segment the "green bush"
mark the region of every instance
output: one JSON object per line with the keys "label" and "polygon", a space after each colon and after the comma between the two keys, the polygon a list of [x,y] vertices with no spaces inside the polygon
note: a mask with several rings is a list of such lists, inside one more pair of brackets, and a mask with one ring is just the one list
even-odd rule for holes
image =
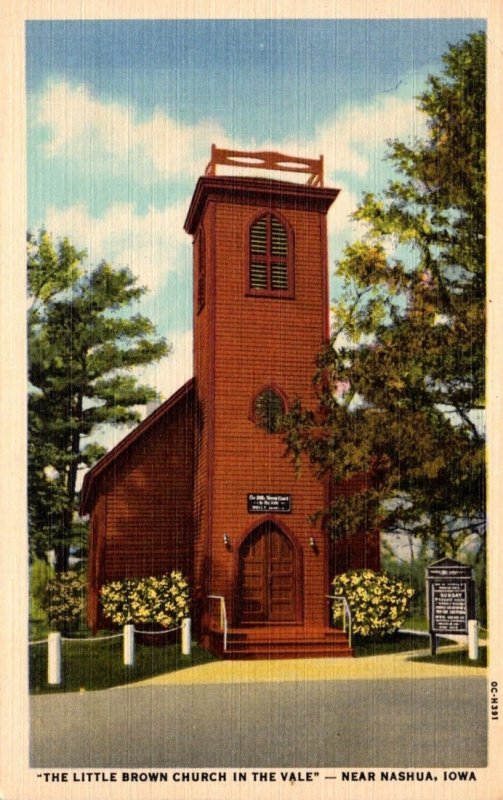
{"label": "green bush", "polygon": [[177,624],[182,618],[187,616],[190,606],[188,583],[180,572],[173,571],[159,578],[151,577],[111,582],[103,585],[101,592],[101,600],[104,616],[117,625],[121,626],[127,623],[141,624],[146,623],[155,623],[164,628],[169,628]]}
{"label": "green bush", "polygon": [[46,615],[43,610],[43,606],[46,587],[49,580],[54,577],[54,568],[44,559],[35,558],[30,566],[30,617],[37,621],[46,620]]}
{"label": "green bush", "polygon": [[387,542],[383,542],[381,549],[381,566],[384,572],[394,578],[401,580],[414,589],[414,593],[408,611],[408,616],[426,619],[427,614],[426,601],[426,568],[435,559],[427,543],[415,544],[408,558],[404,559],[397,557]]}
{"label": "green bush", "polygon": [[[337,596],[344,596],[348,603],[352,617],[352,633],[365,637],[378,637],[392,634],[402,625],[410,599],[414,593],[414,589],[399,580],[382,573],[376,573],[369,569],[355,570],[336,576],[333,582],[333,593]],[[342,611],[340,603],[334,603],[333,609],[335,625],[339,625],[342,621]]]}
{"label": "green bush", "polygon": [[72,630],[78,626],[85,603],[85,583],[83,577],[73,571],[68,571],[48,580],[43,595],[42,606],[47,616],[49,624],[52,629],[67,632]]}

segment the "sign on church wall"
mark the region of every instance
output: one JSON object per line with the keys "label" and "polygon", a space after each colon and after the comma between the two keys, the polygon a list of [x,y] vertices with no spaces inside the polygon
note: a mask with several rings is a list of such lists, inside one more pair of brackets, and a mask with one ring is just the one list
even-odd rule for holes
{"label": "sign on church wall", "polygon": [[292,499],[290,494],[265,494],[249,493],[247,500],[248,513],[291,513],[292,509]]}

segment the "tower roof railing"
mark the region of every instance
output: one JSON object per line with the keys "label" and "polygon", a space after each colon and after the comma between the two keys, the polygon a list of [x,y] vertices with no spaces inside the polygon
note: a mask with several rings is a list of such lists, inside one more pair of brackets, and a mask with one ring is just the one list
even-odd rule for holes
{"label": "tower roof railing", "polygon": [[300,174],[308,174],[306,184],[315,187],[324,187],[324,164],[322,155],[317,159],[303,158],[270,151],[262,151],[252,152],[217,148],[213,143],[211,149],[211,158],[205,170],[205,176],[216,176],[217,166],[256,168],[268,170],[275,170]]}

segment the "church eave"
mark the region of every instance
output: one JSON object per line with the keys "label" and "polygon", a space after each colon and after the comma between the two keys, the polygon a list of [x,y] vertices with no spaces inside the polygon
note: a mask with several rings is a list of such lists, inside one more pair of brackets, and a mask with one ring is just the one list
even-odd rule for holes
{"label": "church eave", "polygon": [[193,235],[196,231],[207,202],[212,199],[226,200],[232,204],[263,205],[280,209],[294,208],[303,210],[327,213],[340,191],[335,188],[317,187],[285,181],[268,179],[230,176],[207,176],[199,178],[191,202],[184,225],[185,232]]}

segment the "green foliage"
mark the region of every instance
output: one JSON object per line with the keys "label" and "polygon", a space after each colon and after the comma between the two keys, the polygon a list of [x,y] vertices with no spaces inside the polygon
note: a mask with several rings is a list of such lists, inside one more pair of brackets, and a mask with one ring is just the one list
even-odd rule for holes
{"label": "green foliage", "polygon": [[[384,571],[394,578],[404,581],[414,589],[414,594],[411,599],[408,612],[409,615],[426,620],[427,616],[426,585],[426,568],[433,560],[430,552],[426,544],[422,543],[417,553],[411,553],[409,558],[405,559],[397,558],[385,544],[381,549],[381,565]],[[410,548],[414,548],[413,541]]]}
{"label": "green foliage", "polygon": [[104,615],[116,625],[123,625],[131,622],[136,624],[155,623],[164,628],[169,628],[178,624],[182,619],[188,615],[190,605],[188,584],[180,572],[174,571],[159,578],[151,577],[110,582],[103,585],[101,589],[101,602]]}
{"label": "green foliage", "polygon": [[54,577],[54,568],[44,559],[34,559],[34,560],[30,568],[30,592],[31,596],[39,605],[42,603],[48,581]]}
{"label": "green foliage", "polygon": [[54,568],[44,559],[35,558],[30,566],[30,638],[39,638],[39,632],[42,636],[48,626],[46,613],[43,608],[46,586],[49,580],[54,577]]}
{"label": "green foliage", "polygon": [[85,269],[85,252],[78,252],[66,238],[55,244],[47,232],[41,231],[38,237],[28,235],[28,281],[31,306],[28,315],[29,376],[29,509],[31,554],[39,556],[53,547],[58,555],[58,571],[66,567],[76,507],[76,481],[79,468],[92,465],[106,450],[89,440],[97,427],[104,424],[115,425],[139,421],[139,416],[134,407],[157,397],[155,390],[138,383],[132,372],[135,367],[150,364],[165,356],[170,351],[163,338],[155,339],[155,326],[141,314],[126,316],[126,312],[146,293],[127,268],[115,269],[104,261],[94,268]]}
{"label": "green foliage", "polygon": [[72,571],[59,574],[48,581],[45,588],[42,604],[50,625],[52,629],[64,632],[69,632],[78,626],[81,614],[84,609],[86,585],[83,577]]}
{"label": "green foliage", "polygon": [[[485,360],[485,35],[476,34],[448,50],[443,75],[430,77],[417,107],[427,115],[427,136],[407,145],[397,141],[389,142],[389,159],[398,175],[379,196],[366,194],[354,216],[366,226],[362,240],[347,247],[337,271],[341,293],[334,308],[334,334],[319,357],[314,382],[318,406],[307,410],[297,402],[283,420],[287,451],[299,467],[304,456],[316,474],[334,487],[330,502],[317,514],[334,537],[375,530],[410,532],[434,544],[434,556],[455,555],[470,537],[478,537],[482,554],[485,532],[485,444],[479,418],[484,405]],[[356,478],[364,490],[355,494],[350,485]]]}
{"label": "green foliage", "polygon": [[[352,616],[352,629],[354,633],[364,637],[379,637],[392,634],[402,625],[405,617],[410,599],[414,595],[414,590],[401,581],[382,573],[376,573],[371,570],[366,569],[352,571],[336,576],[333,582],[333,595],[346,597]],[[340,604],[334,602],[334,621],[336,625],[340,625],[342,621],[342,613]]]}
{"label": "green foliage", "polygon": [[41,231],[38,239],[29,232],[27,238],[27,248],[28,288],[30,296],[42,304],[47,302],[53,297],[59,293],[70,288],[82,275],[82,262],[85,256],[85,251],[76,251],[67,238],[60,240],[55,248],[50,235],[45,231]]}

